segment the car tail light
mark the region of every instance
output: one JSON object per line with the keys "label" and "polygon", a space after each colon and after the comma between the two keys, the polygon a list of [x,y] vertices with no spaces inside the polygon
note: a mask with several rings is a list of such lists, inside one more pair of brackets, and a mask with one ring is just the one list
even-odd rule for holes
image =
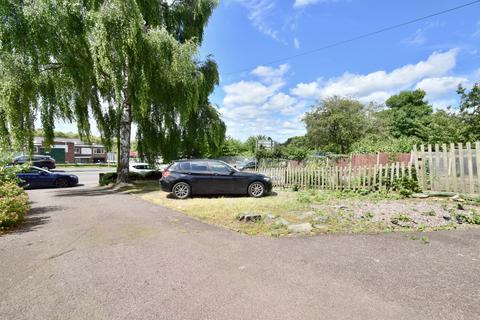
{"label": "car tail light", "polygon": [[170,174],[171,173],[167,170],[166,170],[162,173],[162,177],[165,178],[169,176]]}

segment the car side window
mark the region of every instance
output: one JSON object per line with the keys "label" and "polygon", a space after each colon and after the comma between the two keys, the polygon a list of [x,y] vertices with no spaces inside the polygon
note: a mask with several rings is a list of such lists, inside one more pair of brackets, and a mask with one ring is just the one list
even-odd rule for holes
{"label": "car side window", "polygon": [[191,164],[190,162],[191,170],[192,172],[203,173],[205,173],[209,171],[208,164],[207,162],[192,162]]}
{"label": "car side window", "polygon": [[190,162],[176,162],[178,163],[174,163],[171,167],[170,165],[169,170],[173,171],[182,172],[189,172],[191,171],[191,167]]}
{"label": "car side window", "polygon": [[218,162],[209,162],[210,171],[214,173],[221,174],[229,174],[231,170],[230,169],[230,168],[223,164]]}

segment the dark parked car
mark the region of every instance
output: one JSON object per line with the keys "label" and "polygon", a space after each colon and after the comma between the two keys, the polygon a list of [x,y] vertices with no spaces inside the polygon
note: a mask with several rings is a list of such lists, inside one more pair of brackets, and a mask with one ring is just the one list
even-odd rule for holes
{"label": "dark parked car", "polygon": [[69,187],[74,186],[78,184],[78,177],[72,174],[57,172],[51,172],[37,167],[31,166],[27,171],[17,174],[17,177],[22,180],[21,186],[27,186],[31,188],[54,187],[62,188],[63,187]]}
{"label": "dark parked car", "polygon": [[221,194],[247,194],[253,197],[261,197],[272,190],[272,184],[270,178],[260,174],[242,172],[221,161],[213,160],[179,160],[170,165],[163,173],[160,182],[162,189],[167,192],[171,192],[175,198],[184,199],[191,195],[208,194],[206,195]]}
{"label": "dark parked car", "polygon": [[250,169],[256,169],[258,165],[256,161],[250,161],[242,163],[236,167],[241,171],[245,170]]}
{"label": "dark parked car", "polygon": [[23,164],[29,162],[33,165],[33,166],[50,170],[56,168],[56,164],[54,159],[52,157],[44,155],[35,155],[31,157],[27,156],[20,156],[15,158],[13,164]]}

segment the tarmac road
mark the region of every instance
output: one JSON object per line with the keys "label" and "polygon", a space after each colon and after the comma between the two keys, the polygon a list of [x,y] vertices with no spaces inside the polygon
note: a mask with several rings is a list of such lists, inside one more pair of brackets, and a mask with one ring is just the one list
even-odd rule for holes
{"label": "tarmac road", "polygon": [[301,238],[282,238],[250,237],[208,225],[185,216],[180,213],[145,202],[133,196],[99,190],[95,185],[99,172],[78,171],[83,186],[66,189],[28,190],[32,203],[32,209],[23,227],[0,238],[0,319],[280,319],[480,319],[480,229],[430,233],[429,245],[411,239],[411,234],[356,235],[325,235]]}

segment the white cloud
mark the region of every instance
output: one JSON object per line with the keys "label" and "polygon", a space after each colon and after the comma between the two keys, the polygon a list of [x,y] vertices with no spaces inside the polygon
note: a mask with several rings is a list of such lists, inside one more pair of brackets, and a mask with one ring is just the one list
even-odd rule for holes
{"label": "white cloud", "polygon": [[339,2],[343,0],[295,0],[294,5],[295,8],[307,7],[306,6],[315,4],[320,3],[328,3]]}
{"label": "white cloud", "polygon": [[224,90],[226,95],[223,101],[225,106],[230,107],[242,105],[256,105],[265,103],[268,99],[270,97],[279,89],[279,85],[275,84],[268,86],[256,81],[241,81],[239,82],[224,86]]}
{"label": "white cloud", "polygon": [[319,96],[320,94],[320,86],[318,80],[317,81],[309,83],[300,83],[294,88],[290,90],[290,93],[296,96],[307,99],[311,98],[315,98]]}
{"label": "white cloud", "polygon": [[259,66],[250,73],[259,80],[241,81],[223,87],[225,94],[223,101],[223,107],[219,110],[227,124],[228,132],[227,133],[244,139],[251,135],[264,134],[271,136],[278,140],[285,140],[290,136],[303,133],[305,129],[302,123],[296,120],[299,115],[305,112],[306,105],[305,101],[287,94],[281,90],[285,84],[285,76],[289,69],[288,65],[285,64],[275,68],[264,66]]}
{"label": "white cloud", "polygon": [[414,34],[413,34],[402,41],[402,43],[413,46],[420,46],[424,44],[427,40],[424,29],[417,29]]}
{"label": "white cloud", "polygon": [[265,66],[259,66],[252,71],[252,74],[259,77],[262,81],[269,84],[276,83],[282,83],[284,75],[288,72],[289,68],[290,68],[288,64],[282,64],[276,69],[271,67]]}
{"label": "white cloud", "polygon": [[271,37],[274,39],[279,40],[278,31],[269,23],[269,19],[273,14],[275,7],[275,0],[231,0],[245,7],[248,11],[248,18],[251,22],[253,26],[266,35]]}
{"label": "white cloud", "polygon": [[295,48],[298,49],[300,48],[300,42],[298,38],[294,38],[293,43]]}
{"label": "white cloud", "polygon": [[437,99],[456,91],[456,90],[460,84],[467,85],[469,81],[463,77],[440,77],[436,78],[428,78],[424,79],[416,84],[416,89],[421,89],[427,92],[427,99],[432,100]]}
{"label": "white cloud", "polygon": [[291,90],[292,94],[303,97],[311,97],[315,94],[318,99],[335,95],[352,97],[364,100],[373,98],[377,101],[390,94],[402,90],[410,88],[417,82],[423,79],[433,77],[440,77],[444,76],[454,68],[456,64],[457,48],[446,52],[435,52],[429,56],[427,60],[414,64],[406,65],[389,72],[381,70],[364,75],[349,73],[345,73],[339,77],[330,79],[324,82],[318,81],[310,83],[301,83]]}
{"label": "white cloud", "polygon": [[225,94],[223,106],[221,112],[227,124],[229,134],[242,138],[257,134],[265,134],[277,140],[282,141],[293,135],[303,134],[305,129],[301,119],[305,113],[316,100],[335,95],[355,98],[365,103],[373,102],[382,103],[391,96],[403,90],[424,89],[427,93],[427,98],[433,106],[440,109],[458,105],[458,96],[455,91],[459,83],[469,87],[480,73],[480,69],[467,75],[453,75],[457,59],[458,49],[453,49],[445,52],[434,52],[426,59],[417,63],[405,65],[390,71],[382,70],[364,74],[345,73],[338,77],[333,77],[328,79],[320,78],[309,83],[300,83],[289,88],[285,88],[286,84],[285,78],[289,69],[289,65],[283,65],[276,68],[262,66],[258,67],[249,74],[256,78],[249,81],[241,81],[223,87]]}

